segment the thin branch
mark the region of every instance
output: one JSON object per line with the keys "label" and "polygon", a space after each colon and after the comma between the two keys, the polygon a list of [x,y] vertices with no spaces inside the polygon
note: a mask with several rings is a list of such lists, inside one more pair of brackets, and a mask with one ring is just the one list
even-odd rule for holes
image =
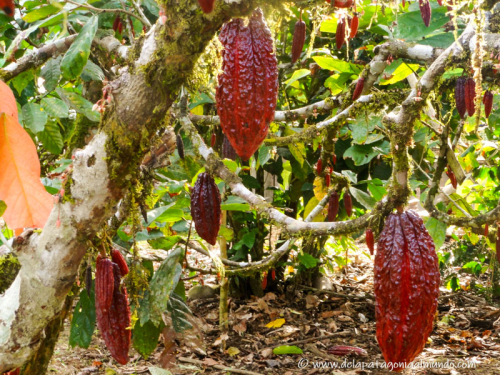
{"label": "thin branch", "polygon": [[144,24],[147,25],[151,26],[152,25],[148,21],[143,19],[141,16],[134,13],[126,10],[127,9],[109,9],[97,8],[91,5],[86,3],[82,4],[72,0],[66,0],[66,2],[71,4],[76,5],[80,8],[83,8],[91,10],[98,13],[123,13],[135,18],[136,18]]}

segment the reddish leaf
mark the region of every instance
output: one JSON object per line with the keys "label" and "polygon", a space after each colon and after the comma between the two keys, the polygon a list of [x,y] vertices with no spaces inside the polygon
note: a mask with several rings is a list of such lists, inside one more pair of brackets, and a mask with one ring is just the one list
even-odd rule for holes
{"label": "reddish leaf", "polygon": [[7,84],[0,80],[0,113],[4,112],[13,117],[17,119],[18,115],[17,106],[14,95],[11,90]]}
{"label": "reddish leaf", "polygon": [[[1,163],[0,174],[0,198],[6,202],[7,209],[3,217],[11,229],[16,229],[28,227],[37,227],[41,228],[45,225],[53,205],[53,198],[45,189],[40,180],[40,164],[35,145],[30,137],[17,121],[17,109],[15,118],[6,113],[0,114],[0,159]],[[2,104],[3,110],[12,111],[9,94]],[[0,96],[2,94],[0,84]]]}

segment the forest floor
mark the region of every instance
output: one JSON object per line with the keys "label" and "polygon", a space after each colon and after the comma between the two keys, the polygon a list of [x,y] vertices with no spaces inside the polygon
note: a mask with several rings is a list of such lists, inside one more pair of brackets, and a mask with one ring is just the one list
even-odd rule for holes
{"label": "forest floor", "polygon": [[[375,337],[376,329],[373,293],[373,262],[366,254],[366,249],[361,248],[356,254],[349,254],[350,262],[346,272],[339,270],[323,281],[323,289],[298,289],[290,295],[277,291],[269,292],[261,298],[255,297],[249,300],[230,300],[230,329],[227,336],[225,352],[221,350],[221,333],[218,327],[218,297],[188,301],[203,338],[203,344],[192,335],[182,338],[164,340],[147,361],[132,349],[130,364],[120,367],[111,357],[99,335],[95,333],[89,349],[68,347],[69,325],[67,320],[49,367],[50,373],[65,375],[108,374],[150,374],[154,375],[183,374],[278,374],[282,375],[311,374],[389,374],[389,370],[383,367],[385,363]],[[462,290],[452,293],[442,287],[434,329],[423,351],[415,361],[419,367],[404,370],[402,374],[500,374],[500,319],[500,311],[497,304],[488,302],[484,297],[470,290]],[[335,345],[346,345],[360,347],[366,351],[366,355],[341,357],[329,355],[326,350]],[[281,345],[294,345],[302,349],[302,354],[276,355],[272,349]],[[460,274],[460,282],[467,286],[468,276]],[[275,321],[275,328],[265,326]],[[168,367],[168,373],[160,367]],[[204,281],[215,283],[214,279]]]}

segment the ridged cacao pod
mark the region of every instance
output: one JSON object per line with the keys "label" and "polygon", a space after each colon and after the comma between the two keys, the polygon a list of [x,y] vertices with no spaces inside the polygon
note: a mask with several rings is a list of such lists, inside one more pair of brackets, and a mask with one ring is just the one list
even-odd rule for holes
{"label": "ridged cacao pod", "polygon": [[121,23],[120,16],[117,15],[113,23],[113,26],[112,27],[115,32],[118,31],[119,25]]}
{"label": "ridged cacao pod", "polygon": [[13,17],[15,8],[13,0],[0,0],[0,7],[8,16]]}
{"label": "ridged cacao pod", "polygon": [[325,177],[325,186],[328,188],[330,186],[331,180],[331,176],[330,174],[326,174]]}
{"label": "ridged cacao pod", "polygon": [[465,83],[465,103],[467,111],[469,116],[473,116],[475,112],[475,82],[473,78],[468,78]]}
{"label": "ridged cacao pod", "polygon": [[223,158],[226,158],[232,160],[236,160],[236,157],[237,155],[235,150],[231,144],[226,136],[224,136],[224,138],[222,148],[222,154]]}
{"label": "ridged cacao pod", "polygon": [[207,14],[212,12],[214,7],[215,0],[198,0],[200,6],[203,11],[203,12]]}
{"label": "ridged cacao pod", "polygon": [[194,224],[198,235],[212,245],[216,244],[218,234],[220,226],[221,210],[221,200],[219,190],[213,178],[207,173],[201,173],[198,177],[192,192],[191,199],[191,212]]}
{"label": "ridged cacao pod", "polygon": [[485,117],[488,118],[492,110],[493,100],[493,94],[491,91],[487,90],[484,95],[483,98],[483,103],[485,107]]}
{"label": "ridged cacao pod", "polygon": [[345,17],[341,16],[338,21],[337,25],[336,36],[336,47],[339,51],[340,50],[345,41],[346,29],[346,24]]}
{"label": "ridged cacao pod", "polygon": [[322,161],[321,157],[320,157],[317,162],[316,167],[316,171],[319,176],[321,174],[323,170]]}
{"label": "ridged cacao pod", "polygon": [[176,145],[178,153],[180,158],[183,159],[185,158],[184,146],[182,138],[178,133],[176,136]]}
{"label": "ridged cacao pod", "polygon": [[357,15],[355,14],[352,19],[351,19],[349,24],[350,32],[349,39],[353,39],[356,35],[359,27],[359,19]]}
{"label": "ridged cacao pod", "polygon": [[353,93],[352,100],[355,101],[361,96],[364,86],[364,84],[365,78],[361,76],[362,77],[359,77],[357,82]]}
{"label": "ridged cacao pod", "polygon": [[[374,269],[374,288],[376,303],[377,339],[386,362],[395,366],[399,363],[410,363],[423,349],[426,341],[433,329],[433,321],[437,306],[439,292],[440,276],[437,257],[433,241],[426,229],[421,218],[412,211],[390,214],[379,237]],[[393,368],[398,372],[403,368]]]}
{"label": "ridged cacao pod", "polygon": [[245,161],[249,159],[259,147],[267,135],[270,124],[273,120],[277,101],[278,79],[277,59],[274,54],[272,35],[266,24],[261,10],[257,9],[250,18],[248,26],[244,25],[243,19],[234,19],[223,26],[219,37],[224,49],[222,53],[223,61],[222,68],[223,72],[218,76],[218,86],[216,92],[216,101],[222,129],[239,156]]}
{"label": "ridged cacao pod", "polygon": [[103,258],[99,255],[96,262],[95,285],[95,293],[96,305],[98,302],[103,310],[108,310],[112,302],[113,296],[114,286],[113,265],[111,260],[107,258]]}
{"label": "ridged cacao pod", "polygon": [[87,294],[90,298],[92,286],[92,268],[89,264],[86,268],[85,275],[85,286]]}
{"label": "ridged cacao pod", "polygon": [[497,230],[496,247],[496,257],[498,262],[500,263],[500,225]]}
{"label": "ridged cacao pod", "polygon": [[428,0],[419,0],[419,6],[420,8],[421,16],[426,27],[430,25],[431,16],[431,12],[430,1]]}
{"label": "ridged cacao pod", "polygon": [[130,348],[131,336],[131,329],[128,329],[131,323],[127,292],[125,287],[121,286],[120,279],[121,278],[119,266],[113,262],[113,267],[114,289],[112,302],[109,310],[103,308],[96,298],[96,318],[98,327],[105,343],[113,358],[119,363],[123,365],[129,362],[129,358],[128,353]]}
{"label": "ridged cacao pod", "polygon": [[374,236],[373,232],[371,228],[367,228],[365,232],[366,243],[370,253],[372,256],[374,253]]}
{"label": "ridged cacao pod", "polygon": [[343,197],[344,206],[346,210],[347,215],[349,218],[352,214],[352,209],[353,205],[352,204],[352,200],[351,196],[348,191],[347,189]]}
{"label": "ridged cacao pod", "polygon": [[366,350],[363,349],[358,347],[337,345],[330,348],[326,351],[330,354],[338,356],[345,356],[349,355],[362,356],[366,356],[367,354]]}
{"label": "ridged cacao pod", "polygon": [[293,38],[292,47],[292,55],[291,60],[292,64],[296,62],[299,58],[301,54],[305,42],[306,34],[306,23],[302,20],[300,20],[295,23]]}
{"label": "ridged cacao pod", "polygon": [[[348,8],[352,6],[353,4],[353,0],[335,0],[334,2],[334,6],[338,8]],[[329,3],[331,3],[331,0],[325,0]]]}
{"label": "ridged cacao pod", "polygon": [[338,194],[335,190],[331,195],[329,199],[328,208],[327,221],[329,222],[333,222],[335,221],[338,214],[339,208],[339,196]]}
{"label": "ridged cacao pod", "polygon": [[463,77],[459,77],[456,82],[455,91],[455,95],[456,107],[461,119],[465,118],[466,109],[465,92],[465,87],[466,79]]}
{"label": "ridged cacao pod", "polygon": [[118,249],[113,249],[111,252],[112,259],[113,263],[116,263],[119,267],[121,276],[123,277],[129,273],[129,268],[124,257]]}
{"label": "ridged cacao pod", "polygon": [[455,176],[452,170],[448,167],[448,171],[447,169],[446,173],[450,180],[450,182],[454,189],[457,189],[457,181]]}

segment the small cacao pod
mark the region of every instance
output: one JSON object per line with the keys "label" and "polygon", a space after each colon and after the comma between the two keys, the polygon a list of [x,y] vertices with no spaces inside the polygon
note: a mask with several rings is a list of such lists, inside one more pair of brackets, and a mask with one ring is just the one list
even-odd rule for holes
{"label": "small cacao pod", "polygon": [[113,269],[112,260],[98,256],[96,263],[95,284],[95,293],[96,305],[98,302],[103,310],[108,310],[112,302],[113,297],[114,283]]}
{"label": "small cacao pod", "polygon": [[301,19],[295,23],[292,46],[292,56],[291,60],[292,64],[296,62],[299,58],[301,54],[305,42],[306,34],[306,23]]}
{"label": "small cacao pod", "polygon": [[212,132],[211,139],[211,147],[213,148],[215,146],[216,142],[216,136],[215,131],[213,134]]}
{"label": "small cacao pod", "polygon": [[489,225],[487,224],[485,224],[484,232],[484,236],[488,236],[489,232]]}
{"label": "small cacao pod", "polygon": [[86,268],[85,275],[85,286],[87,294],[87,296],[89,296],[90,298],[92,287],[92,268],[89,264]]}
{"label": "small cacao pod", "polygon": [[448,167],[448,170],[446,172],[454,189],[457,189],[457,181],[453,171]]}
{"label": "small cacao pod", "polygon": [[331,180],[331,176],[330,174],[326,174],[325,177],[325,186],[328,187],[330,186]]}
{"label": "small cacao pod", "polygon": [[346,210],[347,215],[349,218],[352,214],[352,209],[353,205],[352,204],[352,200],[351,196],[348,191],[347,189],[346,192],[344,194],[343,200],[344,202],[344,206]]}
{"label": "small cacao pod", "polygon": [[275,281],[276,277],[276,273],[275,269],[272,269],[271,272],[272,280]]}
{"label": "small cacao pod", "polygon": [[365,232],[366,242],[366,243],[371,255],[375,254],[374,253],[374,236],[373,232],[371,228],[367,228]]}
{"label": "small cacao pod", "polygon": [[267,280],[268,276],[266,272],[264,272],[263,277],[262,283],[261,288],[262,286],[262,290],[265,290],[267,286]]}
{"label": "small cacao pod", "polygon": [[215,0],[198,0],[200,6],[203,11],[203,12],[207,14],[212,12],[214,7]]}
{"label": "small cacao pod", "polygon": [[236,157],[237,155],[235,150],[231,144],[226,136],[224,136],[224,138],[222,148],[222,154],[223,158],[226,158],[232,160],[236,160]]}
{"label": "small cacao pod", "polygon": [[339,196],[338,194],[335,190],[330,196],[329,200],[328,207],[327,221],[331,222],[335,222],[339,209]]}
{"label": "small cacao pod", "polygon": [[337,25],[336,36],[336,47],[339,51],[344,43],[346,32],[346,24],[345,17],[341,16],[338,21]]}
{"label": "small cacao pod", "polygon": [[118,31],[119,25],[121,22],[120,17],[121,16],[117,15],[113,23],[113,26],[112,27],[115,32]]}
{"label": "small cacao pod", "polygon": [[337,346],[330,347],[327,351],[330,354],[340,356],[354,355],[357,356],[366,356],[367,354],[366,350],[363,349],[358,347],[337,345]]}
{"label": "small cacao pod", "polygon": [[180,158],[183,159],[185,158],[184,147],[183,141],[181,136],[178,133],[176,136],[176,144],[178,153]]}
{"label": "small cacao pod", "polygon": [[336,155],[334,154],[333,153],[332,160],[333,165],[336,165],[337,159]]}
{"label": "small cacao pod", "polygon": [[463,77],[459,77],[456,82],[455,91],[455,97],[456,107],[461,119],[465,118],[466,109],[465,92],[465,87],[466,79]]}
{"label": "small cacao pod", "polygon": [[484,95],[483,98],[483,103],[485,107],[485,117],[488,118],[492,110],[493,100],[493,94],[491,91],[487,90]]}
{"label": "small cacao pod", "polygon": [[419,0],[419,6],[420,8],[421,16],[426,27],[430,25],[431,16],[431,12],[430,1],[428,0]]}
{"label": "small cacao pod", "polygon": [[364,84],[365,78],[361,76],[358,79],[353,93],[352,100],[355,101],[361,96],[364,86]]}
{"label": "small cacao pod", "polygon": [[213,178],[208,173],[204,172],[199,175],[192,192],[191,199],[191,212],[195,228],[199,236],[212,245],[216,244],[218,234],[220,226],[221,210],[221,200],[219,190]]}
{"label": "small cacao pod", "polygon": [[114,288],[112,302],[109,309],[104,309],[96,299],[96,318],[98,327],[105,343],[113,358],[120,364],[125,365],[129,360],[128,351],[129,353],[131,338],[131,332],[130,325],[131,323],[127,292],[125,287],[121,286],[120,278],[121,278],[119,266],[113,262],[113,268]]}
{"label": "small cacao pod", "polygon": [[1,0],[0,3],[0,7],[8,16],[13,17],[15,8],[14,5],[14,1],[12,0]]}
{"label": "small cacao pod", "polygon": [[322,165],[322,161],[321,157],[320,157],[317,162],[316,167],[316,171],[319,176],[322,173],[323,169]]}
{"label": "small cacao pod", "polygon": [[129,268],[124,257],[118,249],[113,249],[111,252],[112,257],[112,261],[118,265],[120,270],[120,273],[122,277],[128,274],[129,272]]}
{"label": "small cacao pod", "polygon": [[379,237],[374,268],[374,282],[376,322],[377,331],[376,335],[380,348],[387,363],[391,363],[395,371],[401,371],[402,367],[396,368],[399,363],[408,364],[421,352],[433,328],[433,321],[437,306],[439,292],[440,276],[437,257],[433,241],[420,217],[412,211],[390,214]]}
{"label": "small cacao pod", "polygon": [[469,116],[473,116],[475,112],[475,82],[473,78],[468,78],[465,83],[465,103],[467,111]]}
{"label": "small cacao pod", "polygon": [[224,49],[222,53],[222,72],[218,78],[218,85],[216,91],[216,103],[222,129],[239,156],[245,161],[249,159],[259,147],[267,135],[270,124],[274,118],[277,99],[278,81],[277,59],[274,53],[272,35],[264,20],[262,10],[256,9],[250,19],[247,27],[242,19],[236,18],[224,25],[220,33],[219,37]]}
{"label": "small cacao pod", "polygon": [[349,24],[350,32],[349,39],[353,39],[356,35],[359,27],[359,19],[356,13],[351,20]]}

